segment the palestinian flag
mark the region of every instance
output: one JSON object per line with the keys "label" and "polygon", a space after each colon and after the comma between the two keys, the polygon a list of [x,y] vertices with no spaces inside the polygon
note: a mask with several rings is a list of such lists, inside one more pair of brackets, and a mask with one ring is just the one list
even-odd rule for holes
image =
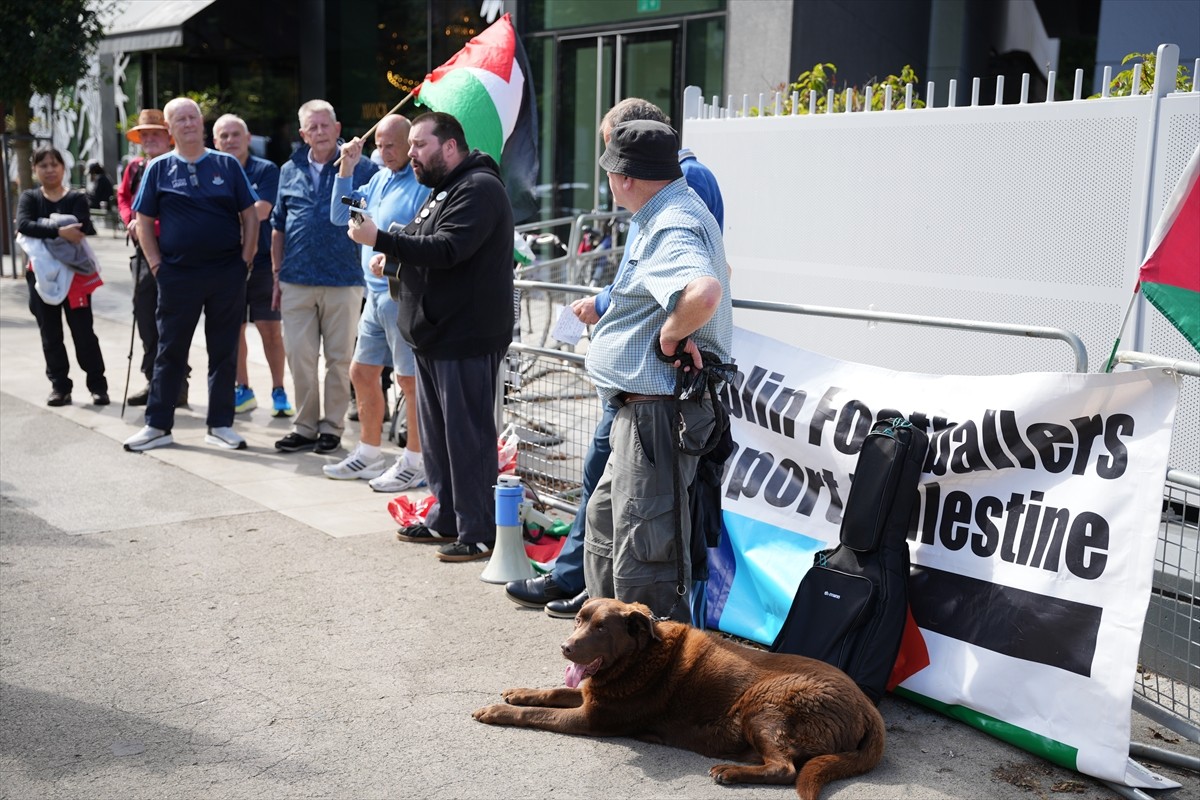
{"label": "palestinian flag", "polygon": [[1148,248],[1148,254],[1139,271],[1139,288],[1145,298],[1169,320],[1196,349],[1200,352],[1200,188],[1200,147],[1197,147],[1166,205]]}
{"label": "palestinian flag", "polygon": [[513,208],[514,220],[519,223],[534,217],[539,209],[533,196],[538,168],[537,117],[528,61],[508,13],[466,44],[447,62],[429,74],[413,94],[417,104],[455,116],[463,126],[469,147],[487,153],[499,163]]}

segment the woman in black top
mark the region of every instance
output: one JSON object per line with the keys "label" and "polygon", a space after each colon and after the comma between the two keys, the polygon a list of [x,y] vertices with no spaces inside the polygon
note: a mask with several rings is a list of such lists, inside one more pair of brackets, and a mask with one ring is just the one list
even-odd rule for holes
{"label": "woman in black top", "polygon": [[[64,314],[73,339],[77,361],[87,376],[87,385],[95,405],[106,405],[110,402],[103,358],[94,330],[90,294],[72,294],[59,305],[45,303],[35,289],[35,264],[31,262],[26,272],[29,295],[29,307],[38,322],[46,365],[46,374],[53,386],[46,405],[62,406],[71,404],[72,381],[69,376],[69,363],[64,341],[63,326]],[[23,192],[19,198],[17,218],[18,231],[28,237],[43,239],[61,238],[74,244],[96,233],[90,215],[87,196],[64,185],[65,164],[60,151],[51,147],[41,147],[33,153],[32,162],[40,187]],[[53,213],[73,215],[80,222],[60,227],[48,220]]]}

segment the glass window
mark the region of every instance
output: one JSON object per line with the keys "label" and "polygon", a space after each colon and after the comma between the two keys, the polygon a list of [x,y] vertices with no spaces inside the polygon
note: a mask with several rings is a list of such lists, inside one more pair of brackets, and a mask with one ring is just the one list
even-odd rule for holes
{"label": "glass window", "polygon": [[528,19],[528,30],[532,32],[599,25],[613,23],[632,23],[660,18],[721,11],[725,9],[725,0],[531,0],[527,7]]}
{"label": "glass window", "polygon": [[[358,0],[353,6],[337,4],[327,4],[326,54],[327,99],[334,104],[343,127],[343,137],[348,139],[366,132],[423,80],[428,70],[427,0]],[[401,113],[413,114],[415,109],[410,103]]]}
{"label": "glass window", "polygon": [[686,33],[684,79],[684,86],[693,85],[701,89],[706,102],[710,102],[713,96],[723,97],[724,91],[723,85],[725,45],[725,20],[722,16],[697,20],[688,20],[686,24]]}

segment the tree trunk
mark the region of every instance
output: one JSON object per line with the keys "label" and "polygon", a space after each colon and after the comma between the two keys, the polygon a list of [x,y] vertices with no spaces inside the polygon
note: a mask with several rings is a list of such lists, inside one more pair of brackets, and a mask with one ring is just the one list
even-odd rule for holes
{"label": "tree trunk", "polygon": [[14,126],[13,150],[18,174],[18,192],[33,188],[31,157],[32,153],[32,138],[30,132],[30,120],[31,114],[28,99],[16,99],[13,106]]}

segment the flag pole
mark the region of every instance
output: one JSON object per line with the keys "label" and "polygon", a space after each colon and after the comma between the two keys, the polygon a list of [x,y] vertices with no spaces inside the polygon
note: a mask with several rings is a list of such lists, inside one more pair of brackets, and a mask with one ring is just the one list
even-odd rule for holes
{"label": "flag pole", "polygon": [[[407,102],[413,98],[416,93],[417,89],[411,91],[398,103],[365,132],[360,138],[365,141],[376,129],[386,117],[399,111]],[[341,155],[334,162],[335,167],[339,166],[341,162]]]}
{"label": "flag pole", "polygon": [[1121,325],[1118,332],[1118,335],[1111,350],[1104,372],[1109,373],[1111,372],[1115,363],[1115,358],[1121,339],[1139,292],[1135,290],[1132,295]]}

